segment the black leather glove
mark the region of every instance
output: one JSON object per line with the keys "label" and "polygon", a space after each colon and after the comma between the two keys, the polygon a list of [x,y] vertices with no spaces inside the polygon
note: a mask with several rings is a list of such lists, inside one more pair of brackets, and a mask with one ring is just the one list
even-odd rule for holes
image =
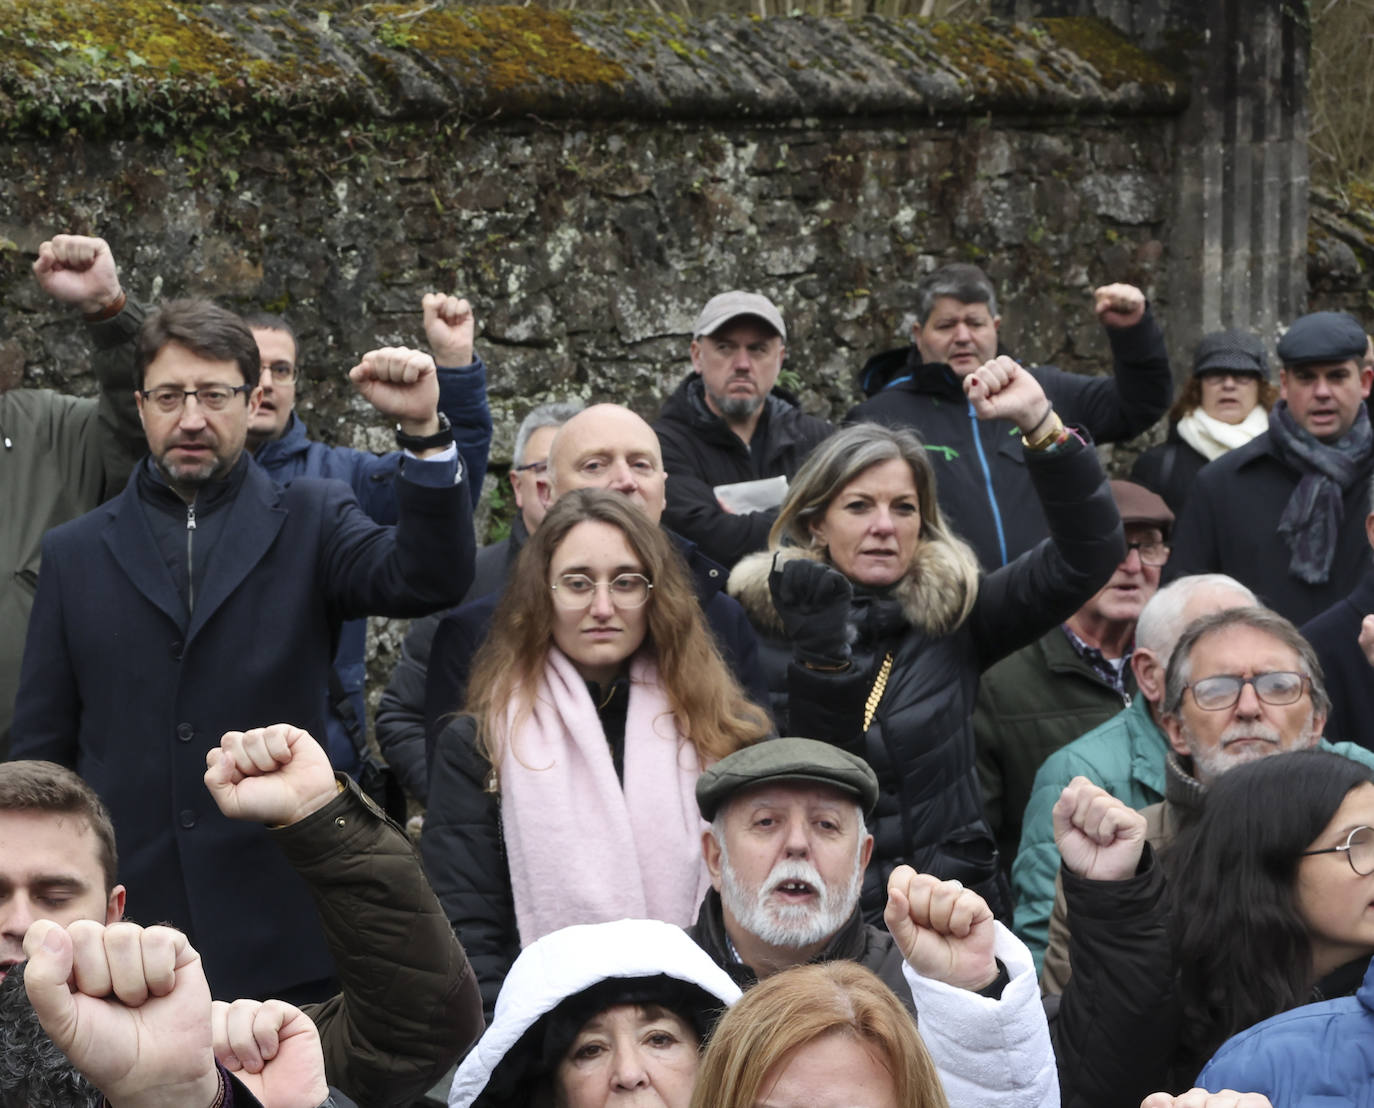
{"label": "black leather glove", "polygon": [[792,644],[796,658],[804,664],[827,668],[841,668],[850,660],[849,631],[848,626],[853,593],[850,581],[840,572],[827,564],[804,558],[795,558],[779,564],[776,554],[769,578],[770,593],[788,639]]}

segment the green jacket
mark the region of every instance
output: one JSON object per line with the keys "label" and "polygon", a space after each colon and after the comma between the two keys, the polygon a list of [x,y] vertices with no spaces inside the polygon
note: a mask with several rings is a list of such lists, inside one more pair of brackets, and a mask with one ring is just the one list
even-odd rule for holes
{"label": "green jacket", "polygon": [[41,538],[47,530],[87,512],[124,487],[134,463],[147,449],[133,397],[132,340],[143,320],[144,311],[131,301],[114,319],[87,326],[96,353],[93,364],[101,389],[98,399],[76,398],[45,389],[15,388],[0,393],[0,761],[8,756],[10,727],[28,621],[37,582]]}
{"label": "green jacket", "polygon": [[[1065,787],[1080,774],[1138,810],[1165,799],[1167,739],[1150,714],[1148,701],[1139,695],[1128,708],[1050,756],[1036,774],[1025,813],[1021,843],[1011,874],[1015,900],[1014,931],[1031,949],[1039,973],[1042,969],[1060,859],[1053,835],[1052,808]],[[1331,744],[1322,739],[1319,748],[1346,756],[1374,769],[1374,752],[1349,742]]]}
{"label": "green jacket", "polygon": [[973,718],[978,770],[983,791],[986,818],[995,835],[1004,868],[1009,872],[1021,839],[1022,819],[1037,770],[1047,757],[1117,714],[1135,693],[1134,677],[1126,667],[1127,695],[1124,699],[1079,655],[1060,626],[1001,661],[982,675]]}

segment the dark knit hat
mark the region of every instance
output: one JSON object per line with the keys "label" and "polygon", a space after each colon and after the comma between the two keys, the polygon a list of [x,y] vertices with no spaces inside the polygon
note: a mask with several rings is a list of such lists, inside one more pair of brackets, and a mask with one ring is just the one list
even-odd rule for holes
{"label": "dark knit hat", "polygon": [[723,803],[739,790],[774,781],[796,781],[826,785],[853,795],[863,809],[865,816],[871,814],[878,798],[878,783],[875,773],[863,759],[828,743],[805,738],[785,737],[762,742],[734,752],[707,769],[698,780],[695,795],[703,819],[712,820]]}
{"label": "dark knit hat", "polygon": [[1263,342],[1258,335],[1248,331],[1234,329],[1207,333],[1197,344],[1194,354],[1193,376],[1202,376],[1209,373],[1249,373],[1268,380],[1270,372]]}

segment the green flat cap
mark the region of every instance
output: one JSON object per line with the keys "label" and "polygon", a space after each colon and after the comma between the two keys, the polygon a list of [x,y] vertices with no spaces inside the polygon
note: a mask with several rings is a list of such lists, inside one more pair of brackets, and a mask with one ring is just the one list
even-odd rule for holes
{"label": "green flat cap", "polygon": [[854,795],[867,817],[871,814],[878,797],[878,783],[875,773],[864,760],[828,743],[805,738],[785,737],[758,743],[730,754],[706,770],[698,780],[695,791],[700,814],[708,821],[713,819],[721,805],[738,790],[776,781],[794,781],[826,785]]}

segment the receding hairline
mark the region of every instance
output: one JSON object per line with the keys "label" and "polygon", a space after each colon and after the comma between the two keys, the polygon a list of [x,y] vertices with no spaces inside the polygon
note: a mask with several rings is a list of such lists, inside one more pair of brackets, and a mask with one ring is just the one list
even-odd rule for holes
{"label": "receding hairline", "polygon": [[[643,446],[656,460],[660,469],[663,465],[661,445],[657,435],[650,424],[635,412],[620,405],[600,404],[585,409],[569,419],[560,426],[550,444],[548,458],[551,471],[557,469],[561,458],[561,452],[568,450],[567,443],[570,436],[593,424],[596,419],[606,420],[608,427],[617,423],[623,428],[642,429],[646,437]],[[604,439],[599,439],[584,452],[589,454],[605,448]]]}

